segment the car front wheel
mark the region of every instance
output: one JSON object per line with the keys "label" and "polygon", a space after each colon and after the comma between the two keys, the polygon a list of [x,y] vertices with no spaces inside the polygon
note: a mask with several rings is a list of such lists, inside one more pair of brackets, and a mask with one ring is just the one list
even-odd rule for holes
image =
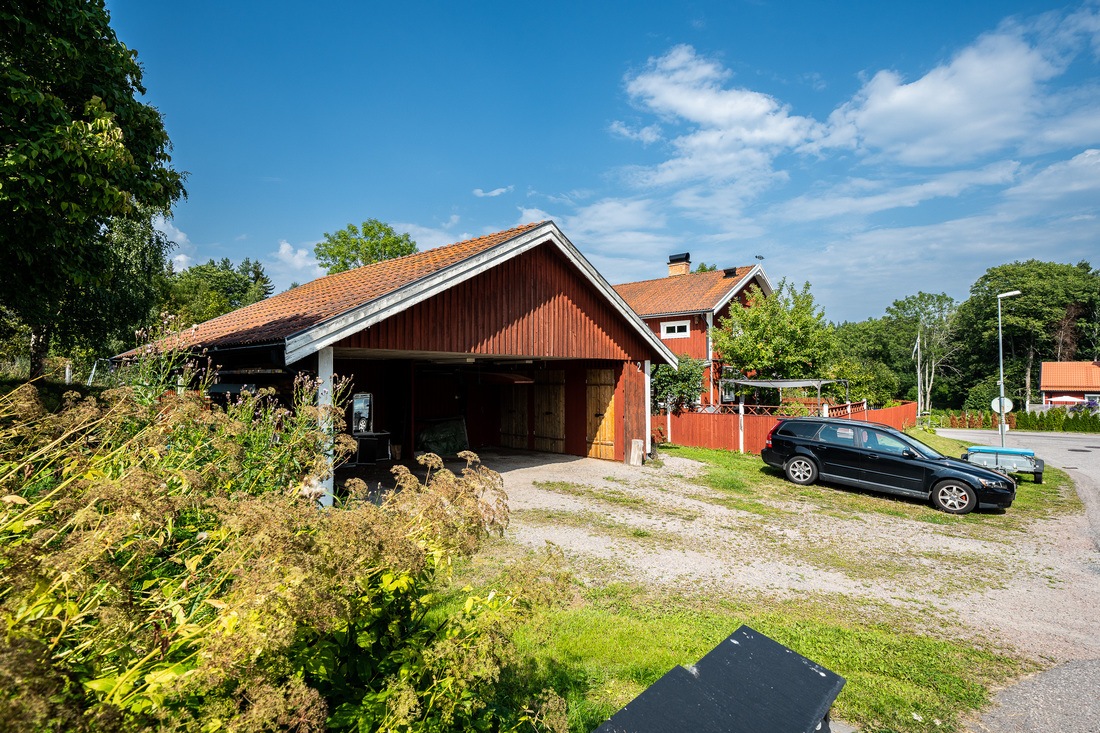
{"label": "car front wheel", "polygon": [[934,486],[931,497],[933,505],[944,512],[960,515],[970,513],[977,505],[977,497],[974,489],[962,482],[953,480],[944,480]]}
{"label": "car front wheel", "polygon": [[817,479],[818,471],[817,467],[813,460],[802,456],[795,456],[788,461],[784,468],[786,476],[791,482],[801,485],[808,485],[813,483]]}

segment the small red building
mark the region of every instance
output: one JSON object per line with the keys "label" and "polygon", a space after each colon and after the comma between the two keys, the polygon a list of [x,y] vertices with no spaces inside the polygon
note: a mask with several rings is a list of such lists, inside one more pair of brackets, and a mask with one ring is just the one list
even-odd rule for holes
{"label": "small red building", "polygon": [[643,319],[652,332],[659,337],[673,353],[707,361],[700,402],[703,406],[720,403],[719,382],[721,378],[720,362],[715,357],[710,330],[730,313],[731,308],[745,306],[748,288],[754,284],[766,295],[772,294],[772,286],[760,265],[737,267],[705,272],[691,272],[690,253],[670,255],[667,277],[618,285],[614,288]]}
{"label": "small red building", "polygon": [[1040,386],[1043,404],[1070,406],[1090,401],[1100,403],[1100,361],[1092,362],[1043,362],[1041,366]]}
{"label": "small red building", "polygon": [[500,446],[617,460],[627,459],[633,440],[648,441],[650,412],[648,375],[651,362],[675,364],[675,357],[553,223],[536,223],[324,277],[201,324],[187,335],[190,348],[207,348],[218,366],[219,389],[230,393],[247,385],[287,388],[296,373],[305,371],[329,382],[334,374],[351,378],[352,392],[371,396],[359,402],[363,412],[354,419],[349,406],[349,424],[409,453],[423,448],[428,434],[441,426],[461,434],[471,449]]}

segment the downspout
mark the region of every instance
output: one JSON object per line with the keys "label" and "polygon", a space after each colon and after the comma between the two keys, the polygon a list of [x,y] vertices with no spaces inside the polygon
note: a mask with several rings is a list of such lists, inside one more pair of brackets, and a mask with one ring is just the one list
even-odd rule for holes
{"label": "downspout", "polygon": [[707,335],[706,339],[707,349],[708,371],[710,394],[709,403],[712,407],[715,403],[714,396],[714,373],[713,346],[711,334],[713,327],[713,311],[708,311],[706,315],[707,327]]}

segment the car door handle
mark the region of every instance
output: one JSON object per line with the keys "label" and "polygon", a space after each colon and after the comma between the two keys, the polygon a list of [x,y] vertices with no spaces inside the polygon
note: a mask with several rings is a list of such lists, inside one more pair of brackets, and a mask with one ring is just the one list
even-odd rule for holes
{"label": "car door handle", "polygon": [[867,459],[876,460],[880,457],[879,456],[875,454],[866,454]]}

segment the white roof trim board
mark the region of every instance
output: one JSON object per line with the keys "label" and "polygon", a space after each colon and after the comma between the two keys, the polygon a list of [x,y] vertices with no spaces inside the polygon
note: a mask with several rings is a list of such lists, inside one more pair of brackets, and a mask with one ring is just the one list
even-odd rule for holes
{"label": "white roof trim board", "polygon": [[728,303],[732,300],[735,295],[746,289],[749,285],[753,283],[754,279],[759,278],[761,289],[765,296],[771,296],[773,289],[769,280],[761,265],[757,264],[739,281],[739,283],[733,288],[714,306],[713,311],[716,313]]}
{"label": "white roof trim board", "polygon": [[619,314],[630,323],[638,334],[671,366],[677,366],[677,358],[626,303],[560,230],[555,223],[551,221],[498,244],[491,248],[433,273],[288,337],[285,348],[285,364],[294,363],[352,334],[359,332],[519,255],[547,242],[552,243],[612,305]]}

